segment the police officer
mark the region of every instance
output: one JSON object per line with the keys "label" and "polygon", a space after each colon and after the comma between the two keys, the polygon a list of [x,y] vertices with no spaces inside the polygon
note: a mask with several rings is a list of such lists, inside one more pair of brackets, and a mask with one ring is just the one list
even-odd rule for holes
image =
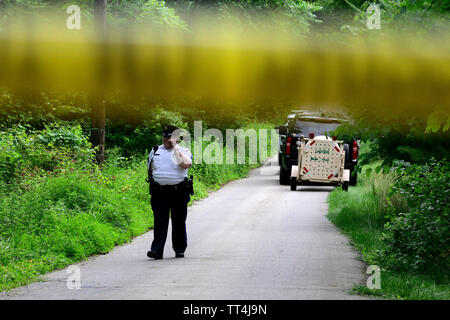
{"label": "police officer", "polygon": [[175,253],[175,257],[180,258],[184,257],[184,253],[187,246],[186,221],[187,215],[187,205],[190,199],[189,191],[187,187],[187,173],[192,164],[192,155],[188,148],[184,148],[179,146],[177,141],[179,138],[174,131],[178,128],[173,126],[165,125],[162,132],[163,138],[163,145],[153,147],[149,155],[148,164],[150,186],[151,202],[154,218],[154,239],[151,245],[151,249],[147,253],[148,258],[162,259],[168,230],[169,218],[169,210],[172,224],[172,246]]}

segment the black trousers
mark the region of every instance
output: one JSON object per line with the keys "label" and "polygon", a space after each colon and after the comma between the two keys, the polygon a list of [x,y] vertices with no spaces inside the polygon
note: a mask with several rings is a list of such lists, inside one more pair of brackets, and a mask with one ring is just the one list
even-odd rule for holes
{"label": "black trousers", "polygon": [[162,257],[167,236],[169,221],[169,211],[172,224],[172,248],[177,253],[184,253],[187,247],[187,234],[186,229],[187,205],[190,199],[189,192],[176,190],[164,191],[158,190],[151,193],[151,202],[154,218],[154,239],[151,246],[151,250]]}

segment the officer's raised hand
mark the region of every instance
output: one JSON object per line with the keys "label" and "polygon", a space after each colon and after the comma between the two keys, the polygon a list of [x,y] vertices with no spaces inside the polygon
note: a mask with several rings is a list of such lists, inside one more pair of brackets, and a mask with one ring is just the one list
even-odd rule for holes
{"label": "officer's raised hand", "polygon": [[181,167],[181,168],[186,169],[190,168],[192,164],[192,162],[190,158],[183,154],[177,142],[178,137],[174,136],[170,136],[172,137],[164,137],[164,142],[163,140],[164,146],[168,149],[174,149],[173,156],[173,161]]}

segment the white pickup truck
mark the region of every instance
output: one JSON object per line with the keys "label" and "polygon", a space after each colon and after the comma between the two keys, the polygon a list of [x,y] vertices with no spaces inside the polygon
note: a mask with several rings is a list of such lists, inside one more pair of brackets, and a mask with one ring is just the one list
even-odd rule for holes
{"label": "white pickup truck", "polygon": [[296,190],[298,185],[341,185],[343,189],[347,192],[350,178],[350,170],[345,168],[345,162],[346,152],[349,152],[348,145],[344,145],[342,141],[329,137],[323,135],[315,137],[313,133],[308,137],[301,136],[297,141],[298,149],[298,165],[293,165],[291,169],[291,176],[290,183],[292,192]]}

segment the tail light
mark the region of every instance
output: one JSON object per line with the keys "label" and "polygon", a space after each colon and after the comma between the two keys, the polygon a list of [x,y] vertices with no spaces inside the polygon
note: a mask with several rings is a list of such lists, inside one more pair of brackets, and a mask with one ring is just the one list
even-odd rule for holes
{"label": "tail light", "polygon": [[358,144],[356,140],[355,139],[352,143],[352,161],[356,162],[356,161],[358,157],[358,148],[359,148]]}
{"label": "tail light", "polygon": [[315,135],[314,133],[309,133],[309,137],[310,139],[314,139]]}
{"label": "tail light", "polygon": [[290,137],[288,137],[286,141],[286,154],[289,155],[291,154],[291,142],[292,138]]}

